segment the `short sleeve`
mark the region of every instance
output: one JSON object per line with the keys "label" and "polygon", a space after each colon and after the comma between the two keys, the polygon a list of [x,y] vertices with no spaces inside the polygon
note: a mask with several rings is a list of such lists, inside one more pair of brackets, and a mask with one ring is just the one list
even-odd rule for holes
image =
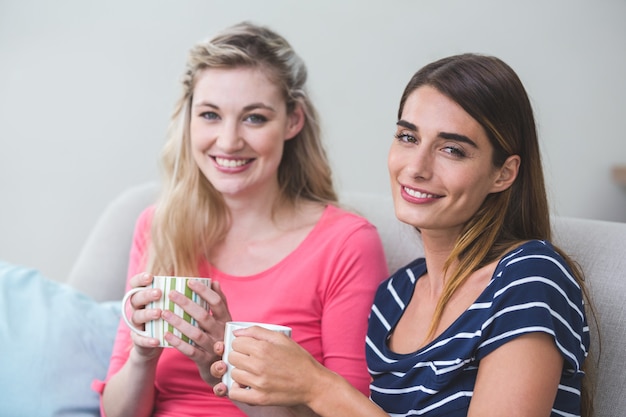
{"label": "short sleeve", "polygon": [[368,223],[363,223],[363,225],[348,235],[341,236],[343,243],[337,246],[334,254],[328,253],[328,257],[333,257],[333,261],[328,264],[334,268],[328,275],[329,279],[326,287],[324,309],[322,320],[322,335],[324,358],[323,362],[325,366],[343,376],[354,386],[366,395],[369,393],[370,380],[364,355],[364,346],[367,330],[367,319],[378,284],[388,276],[388,271],[381,241],[375,227]]}
{"label": "short sleeve", "polygon": [[[494,290],[489,292],[492,315],[483,324],[481,342],[477,349],[477,359],[482,358],[505,343],[521,335],[536,332],[546,333],[552,336],[565,361],[565,372],[573,374],[582,373],[581,367],[589,347],[589,332],[584,311],[582,292],[566,263],[548,243],[537,241],[522,246],[514,255],[504,259],[498,267],[493,282]],[[485,299],[477,305],[485,305]]]}

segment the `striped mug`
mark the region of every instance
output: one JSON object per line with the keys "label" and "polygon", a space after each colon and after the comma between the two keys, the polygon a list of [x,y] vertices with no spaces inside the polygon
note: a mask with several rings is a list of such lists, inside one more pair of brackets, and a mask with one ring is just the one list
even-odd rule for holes
{"label": "striped mug", "polygon": [[172,347],[165,339],[165,333],[169,332],[180,338],[184,341],[193,345],[193,341],[172,326],[164,320],[160,318],[146,323],[143,331],[132,324],[126,313],[126,306],[128,301],[133,294],[146,289],[159,289],[163,292],[160,299],[150,303],[145,307],[148,309],[154,309],[169,310],[191,324],[197,326],[196,320],[187,313],[179,306],[169,299],[169,295],[170,291],[175,290],[185,295],[193,301],[208,310],[207,302],[189,288],[187,284],[192,280],[200,282],[210,288],[211,282],[210,278],[183,277],[167,276],[154,276],[151,284],[144,287],[137,287],[132,289],[125,294],[122,300],[122,317],[130,329],[137,334],[147,337],[158,339],[160,347]]}

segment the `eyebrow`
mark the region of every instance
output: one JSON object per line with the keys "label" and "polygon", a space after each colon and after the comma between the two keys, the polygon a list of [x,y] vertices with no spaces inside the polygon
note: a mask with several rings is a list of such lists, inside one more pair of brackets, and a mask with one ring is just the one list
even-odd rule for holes
{"label": "eyebrow", "polygon": [[260,102],[258,103],[253,103],[244,107],[244,111],[248,111],[256,109],[265,109],[273,112],[277,111],[273,107]]}
{"label": "eyebrow", "polygon": [[399,120],[398,120],[396,124],[399,126],[407,128],[412,130],[417,131],[417,126],[407,121],[401,119]]}
{"label": "eyebrow", "polygon": [[[277,112],[276,111],[273,107],[260,102],[258,103],[253,103],[246,106],[243,109],[244,112],[250,111],[256,109],[265,109],[273,112]],[[221,108],[220,107],[216,105],[209,102],[203,101],[202,101],[195,104],[194,107],[209,107],[214,108],[219,110]]]}
{"label": "eyebrow", "polygon": [[[478,147],[475,141],[464,135],[459,134],[455,133],[445,132],[439,132],[437,137],[439,137],[460,142],[465,143],[475,148]],[[403,127],[417,132],[419,130],[416,125],[405,120],[401,119],[396,122],[397,126]]]}
{"label": "eyebrow", "polygon": [[441,132],[437,135],[445,139],[453,140],[459,142],[465,143],[475,148],[478,148],[477,144],[467,136],[454,133],[442,132]]}

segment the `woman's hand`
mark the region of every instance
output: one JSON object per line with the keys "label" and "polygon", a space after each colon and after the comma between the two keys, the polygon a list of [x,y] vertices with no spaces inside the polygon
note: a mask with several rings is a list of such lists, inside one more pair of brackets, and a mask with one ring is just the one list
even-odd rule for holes
{"label": "woman's hand", "polygon": [[[229,359],[234,368],[231,375],[234,381],[230,393],[222,382],[214,385],[214,392],[219,396],[227,395],[233,400],[255,405],[276,405],[287,406],[306,405],[315,394],[316,375],[330,372],[315,360],[309,353],[290,338],[280,333],[254,326],[236,331]],[[226,372],[227,366],[223,361],[216,361],[211,368],[214,379],[220,378]],[[214,347],[216,353],[223,354],[224,344],[219,341]]]}
{"label": "woman's hand", "polygon": [[[228,392],[227,386],[221,381],[222,377],[226,374],[228,366],[223,360],[217,360],[212,364],[210,368],[210,372],[213,378],[220,381],[213,386],[213,390],[216,395],[220,397],[227,396]],[[223,341],[219,341],[214,344],[213,349],[216,355],[222,357],[225,349],[225,345]]]}
{"label": "woman's hand", "polygon": [[[162,313],[162,309],[151,309],[145,308],[148,304],[161,298],[162,294],[160,289],[145,288],[145,290],[139,291],[131,296],[128,303],[131,309],[130,320],[133,325],[140,329],[144,329],[146,323],[160,318]],[[134,347],[135,355],[142,360],[146,361],[159,358],[162,348],[159,348],[159,339],[142,336],[134,332],[130,332]],[[129,283],[132,288],[149,286],[153,280],[153,275],[144,272],[136,275],[130,279]]]}
{"label": "woman's hand", "polygon": [[[241,408],[250,415],[265,415],[255,411],[266,407],[254,407],[242,408],[239,404],[273,406],[283,406],[282,411],[288,411],[285,415],[303,417],[317,416],[372,417],[389,417],[381,409],[339,375],[326,368],[311,356],[308,352],[287,336],[259,327],[236,330],[229,359],[234,368],[231,373],[233,385],[229,393],[225,384],[219,383],[214,386],[214,393],[219,396],[227,395]],[[211,368],[213,378],[219,378],[226,373],[227,365],[222,361],[216,361]],[[224,342],[217,342],[214,346],[215,353],[222,355],[224,350]],[[275,416],[279,415],[276,408],[270,407],[270,415]]]}
{"label": "woman's hand", "polygon": [[211,365],[221,357],[212,349],[217,340],[223,340],[225,323],[231,320],[226,298],[218,282],[211,282],[211,288],[190,279],[188,283],[189,288],[198,294],[210,306],[208,311],[182,294],[173,290],[169,295],[170,300],[177,304],[187,313],[196,320],[198,327],[192,325],[170,311],[162,311],[162,318],[169,323],[194,342],[193,346],[171,333],[166,333],[165,338],[168,342],[182,353],[194,361],[198,367],[202,379],[212,386],[219,382],[218,378],[213,377],[210,372]]}

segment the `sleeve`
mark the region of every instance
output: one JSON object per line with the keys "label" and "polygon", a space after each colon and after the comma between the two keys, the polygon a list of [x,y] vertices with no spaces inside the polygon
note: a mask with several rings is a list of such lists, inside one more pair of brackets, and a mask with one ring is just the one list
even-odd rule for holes
{"label": "sleeve", "polygon": [[369,395],[369,386],[370,380],[365,359],[365,341],[368,317],[376,290],[381,282],[388,277],[388,271],[381,241],[375,227],[366,223],[345,237],[338,250],[332,256],[330,279],[325,288],[322,324],[323,363],[329,369],[341,375],[365,395]]}
{"label": "sleeve", "polygon": [[505,343],[521,335],[536,332],[543,332],[552,336],[565,361],[565,371],[574,374],[582,373],[581,368],[589,346],[589,332],[584,311],[584,306],[581,289],[563,259],[552,250],[542,253],[525,254],[511,260],[497,279],[501,281],[492,301],[491,315],[483,324],[482,340],[478,350],[478,359],[482,358]]}
{"label": "sleeve", "polygon": [[[126,283],[126,292],[130,289],[129,282],[130,278],[143,271],[146,265],[150,226],[153,212],[152,207],[143,211],[140,215],[136,223],[132,244],[129,256],[129,264]],[[129,330],[124,321],[120,318],[111,357],[107,374],[105,381],[94,381],[92,388],[102,395],[105,386],[110,377],[119,371],[127,360],[132,344]]]}

